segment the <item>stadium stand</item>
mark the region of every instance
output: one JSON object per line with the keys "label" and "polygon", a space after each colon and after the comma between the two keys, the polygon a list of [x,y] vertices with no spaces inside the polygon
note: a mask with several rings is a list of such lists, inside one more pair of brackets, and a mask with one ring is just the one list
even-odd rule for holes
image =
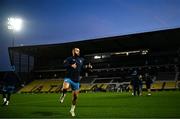
{"label": "stadium stand", "polygon": [[165,83],[161,81],[157,81],[153,83],[151,87],[152,90],[163,90],[164,84]]}
{"label": "stadium stand", "polygon": [[175,81],[166,81],[164,87],[164,89],[177,89],[177,82]]}
{"label": "stadium stand", "polygon": [[89,84],[82,83],[80,89],[81,93],[82,92],[92,91],[94,86],[96,85],[94,84],[87,83]]}
{"label": "stadium stand", "polygon": [[24,87],[20,90],[17,92],[22,93],[49,93],[56,92],[60,92],[62,85],[63,81],[62,79],[56,80],[58,79],[48,79],[44,80],[35,80],[33,81],[29,84]]}
{"label": "stadium stand", "polygon": [[[130,81],[132,78],[131,74],[134,68],[138,70],[139,74],[143,75],[148,72],[153,79],[152,90],[166,90],[177,89],[179,86],[180,77],[179,73],[180,51],[180,43],[178,39],[180,39],[180,29],[179,28],[175,29],[170,29],[166,30],[143,33],[137,34],[132,34],[123,36],[119,36],[81,41],[67,43],[46,45],[30,46],[17,47],[9,48],[9,52],[15,52],[17,55],[13,58],[16,60],[15,65],[17,71],[25,82],[25,87],[18,92],[29,92],[33,93],[50,92],[59,92],[63,82],[57,79],[61,79],[64,77],[65,71],[63,67],[63,61],[71,52],[72,47],[76,46],[80,48],[83,56],[86,60],[92,64],[92,68],[88,75],[83,76],[81,80],[81,91],[105,90],[107,91],[128,90]],[[143,85],[143,89],[146,89],[145,85]],[[57,82],[54,80],[58,80]]]}

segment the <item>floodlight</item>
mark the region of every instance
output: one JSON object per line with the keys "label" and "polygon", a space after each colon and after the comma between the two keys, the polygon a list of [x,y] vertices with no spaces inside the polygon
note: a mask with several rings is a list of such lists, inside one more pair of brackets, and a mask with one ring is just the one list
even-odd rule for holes
{"label": "floodlight", "polygon": [[8,18],[8,29],[15,31],[20,31],[22,28],[22,21],[23,23],[22,19],[18,18],[17,18],[12,17]]}

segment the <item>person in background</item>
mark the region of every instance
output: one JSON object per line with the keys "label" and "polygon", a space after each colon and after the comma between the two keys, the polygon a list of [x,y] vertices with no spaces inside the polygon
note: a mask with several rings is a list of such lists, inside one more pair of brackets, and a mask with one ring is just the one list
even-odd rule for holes
{"label": "person in background", "polygon": [[142,95],[143,87],[143,78],[141,74],[140,74],[138,78],[139,78],[139,87],[140,95]]}
{"label": "person in background", "polygon": [[9,72],[5,72],[4,76],[1,82],[1,87],[2,91],[1,91],[3,99],[3,105],[7,105],[5,106],[9,105],[12,93],[14,92],[16,87],[18,86],[20,81],[19,82],[19,77],[17,75],[14,71],[7,71]]}
{"label": "person in background", "polygon": [[149,97],[151,94],[151,85],[153,82],[149,74],[147,73],[145,73],[145,75],[144,79],[146,83],[146,88],[148,92]]}
{"label": "person in background", "polygon": [[132,74],[132,79],[130,84],[132,85],[133,90],[133,94],[134,96],[138,95],[139,97],[140,93],[140,89],[139,91],[140,87],[139,89],[140,85],[140,81],[138,75],[137,70],[134,70]]}

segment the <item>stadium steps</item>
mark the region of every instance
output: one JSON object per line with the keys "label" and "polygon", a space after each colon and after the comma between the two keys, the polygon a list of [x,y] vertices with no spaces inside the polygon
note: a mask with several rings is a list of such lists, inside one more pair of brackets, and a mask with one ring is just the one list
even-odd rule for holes
{"label": "stadium steps", "polygon": [[33,81],[19,90],[18,93],[20,93],[25,92],[23,93],[29,92],[35,88],[35,85],[36,87],[38,83],[39,85],[40,81],[39,80],[35,80]]}
{"label": "stadium steps", "polygon": [[35,80],[21,89],[20,88],[19,93],[45,93],[58,92],[60,91],[63,83],[63,80],[59,80],[55,79],[57,80],[49,79],[50,80],[45,79],[47,80]]}
{"label": "stadium steps", "polygon": [[87,91],[91,91],[94,86],[94,84],[81,84],[80,91],[82,92]]}
{"label": "stadium steps", "polygon": [[161,81],[157,81],[155,82],[151,85],[151,89],[154,90],[162,90],[163,88],[163,84],[165,83]]}
{"label": "stadium steps", "polygon": [[101,88],[102,90],[106,91],[108,87],[108,84],[103,84]]}
{"label": "stadium steps", "polygon": [[177,88],[176,84],[177,85],[176,81],[166,81],[165,84],[164,89],[176,89]]}

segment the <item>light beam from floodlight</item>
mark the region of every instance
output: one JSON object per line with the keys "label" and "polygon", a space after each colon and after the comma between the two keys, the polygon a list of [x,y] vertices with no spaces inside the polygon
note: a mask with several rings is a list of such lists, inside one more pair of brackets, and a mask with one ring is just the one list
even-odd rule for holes
{"label": "light beam from floodlight", "polygon": [[[11,29],[13,33],[12,46],[13,47],[15,46],[15,42],[14,44],[15,40],[15,33],[16,31],[20,31],[22,28],[22,24],[23,20],[19,18],[15,17],[9,17],[8,20],[7,24],[8,26],[7,27],[10,31]],[[13,50],[11,54],[12,59],[11,63],[12,67],[15,67],[14,59],[14,55]]]}

